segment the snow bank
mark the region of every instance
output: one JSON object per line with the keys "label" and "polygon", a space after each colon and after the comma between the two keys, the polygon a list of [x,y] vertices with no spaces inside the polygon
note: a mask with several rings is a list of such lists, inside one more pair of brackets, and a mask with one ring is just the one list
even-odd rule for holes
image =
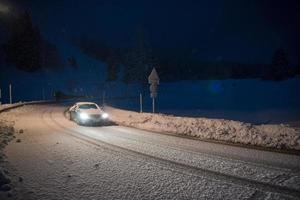
{"label": "snow bank", "polygon": [[56,101],[50,100],[41,100],[39,101],[33,101],[25,102],[21,102],[10,104],[0,104],[0,113],[2,112],[10,109],[19,107],[25,105],[39,104],[48,103],[52,103]]}
{"label": "snow bank", "polygon": [[0,119],[0,195],[1,193],[1,192],[5,192],[11,190],[11,186],[8,184],[11,182],[10,178],[7,174],[5,170],[3,169],[4,155],[3,150],[4,148],[8,143],[10,141],[14,138],[14,133],[13,122],[5,120],[1,118]]}
{"label": "snow bank", "polygon": [[171,133],[181,135],[191,136],[203,139],[215,140],[236,143],[281,149],[289,149],[300,150],[300,131],[283,124],[277,125],[254,125],[237,121],[218,119],[199,118],[181,117],[177,117],[170,115],[145,113],[141,113],[123,110],[110,107],[106,107],[106,111],[110,114],[112,120],[117,123],[122,125],[134,127],[152,131]]}
{"label": "snow bank", "polygon": [[19,103],[9,104],[1,104],[0,107],[0,112],[2,112],[9,109],[18,107],[23,105],[25,103],[20,102]]}

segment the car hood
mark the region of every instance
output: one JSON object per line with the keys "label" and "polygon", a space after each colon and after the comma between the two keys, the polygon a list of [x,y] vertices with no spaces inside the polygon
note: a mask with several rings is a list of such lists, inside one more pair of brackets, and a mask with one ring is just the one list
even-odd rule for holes
{"label": "car hood", "polygon": [[85,113],[90,115],[99,114],[99,115],[103,113],[104,112],[98,109],[79,109],[80,112]]}

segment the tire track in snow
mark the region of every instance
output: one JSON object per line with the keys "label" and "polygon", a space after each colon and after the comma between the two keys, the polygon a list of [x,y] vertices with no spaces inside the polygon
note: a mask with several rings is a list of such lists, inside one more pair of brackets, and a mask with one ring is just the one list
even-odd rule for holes
{"label": "tire track in snow", "polygon": [[[206,169],[204,169],[177,162],[170,160],[164,159],[154,156],[123,147],[97,139],[97,140],[87,136],[85,136],[80,132],[70,129],[61,123],[56,120],[53,116],[53,109],[47,111],[49,116],[49,120],[55,124],[56,126],[60,128],[62,132],[76,138],[84,141],[88,143],[99,147],[108,149],[117,153],[121,153],[126,155],[130,155],[136,159],[137,155],[152,164],[157,164],[161,167],[167,168],[170,170],[180,173],[185,174],[211,179],[218,181],[223,181],[232,184],[250,188],[263,192],[268,192],[280,194],[284,194],[290,196],[296,197],[296,198],[300,196],[300,191],[295,189],[282,186],[275,185],[268,183],[261,182],[240,177],[230,175]],[[48,120],[44,117],[44,121]]]}

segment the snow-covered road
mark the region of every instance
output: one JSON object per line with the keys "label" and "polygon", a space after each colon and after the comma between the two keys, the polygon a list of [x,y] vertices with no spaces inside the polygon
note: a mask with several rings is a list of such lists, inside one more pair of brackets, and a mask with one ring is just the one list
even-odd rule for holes
{"label": "snow-covered road", "polygon": [[13,142],[5,148],[5,152],[12,169],[16,169],[16,174],[23,178],[22,185],[24,191],[20,195],[27,199],[299,199],[300,193],[300,156],[290,155],[205,142],[167,135],[148,132],[120,126],[92,127],[81,127],[65,118],[63,112],[66,107],[51,105],[37,105],[35,106],[25,106],[5,113],[1,113],[1,117],[15,121],[15,130],[24,129],[24,133],[15,135],[21,142]]}

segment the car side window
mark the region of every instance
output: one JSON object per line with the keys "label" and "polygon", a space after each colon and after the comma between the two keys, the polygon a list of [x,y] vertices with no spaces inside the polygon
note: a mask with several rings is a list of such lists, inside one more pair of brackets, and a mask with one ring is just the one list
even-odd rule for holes
{"label": "car side window", "polygon": [[78,105],[73,105],[70,109],[70,111],[75,111],[77,106]]}

